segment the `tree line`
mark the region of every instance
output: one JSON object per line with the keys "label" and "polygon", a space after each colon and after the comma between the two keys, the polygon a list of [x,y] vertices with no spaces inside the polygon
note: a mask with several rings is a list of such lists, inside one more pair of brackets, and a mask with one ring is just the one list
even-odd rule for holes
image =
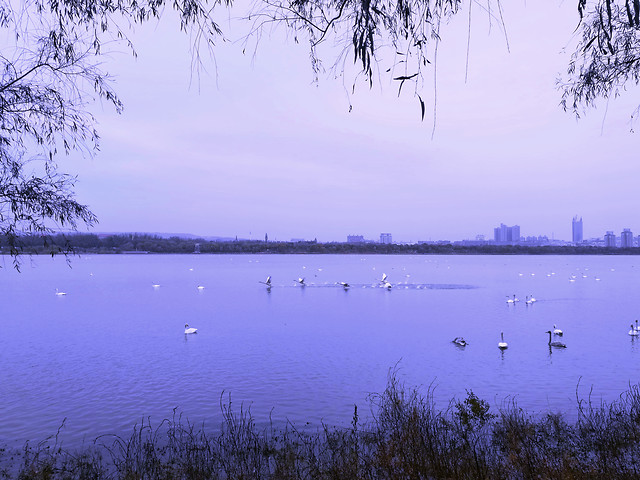
{"label": "tree line", "polygon": [[[418,254],[503,255],[633,255],[640,254],[640,247],[622,248],[587,246],[562,246],[552,245],[536,246],[514,245],[460,245],[455,243],[439,244],[429,244],[425,243],[407,244],[356,243],[305,241],[260,241],[256,240],[212,241],[200,238],[190,239],[175,236],[167,238],[149,234],[117,234],[104,236],[77,233],[48,236],[33,235],[20,237],[20,254],[80,254],[85,253],[108,254],[138,253],[161,254],[190,254],[194,253],[209,254]],[[4,254],[11,254],[16,245],[13,239],[2,236],[0,240],[0,251]]]}

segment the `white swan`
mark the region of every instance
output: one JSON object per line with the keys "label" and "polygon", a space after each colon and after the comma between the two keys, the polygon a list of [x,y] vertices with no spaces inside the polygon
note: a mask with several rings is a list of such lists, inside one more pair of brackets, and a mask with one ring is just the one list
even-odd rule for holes
{"label": "white swan", "polygon": [[504,341],[503,331],[502,333],[501,331],[501,340],[498,344],[498,348],[502,350],[507,349],[508,347],[508,343]]}
{"label": "white swan", "polygon": [[340,281],[342,282],[337,282],[338,285],[342,286],[345,290],[351,287],[350,286],[347,282]]}
{"label": "white swan", "polygon": [[59,291],[57,287],[56,289],[56,293],[54,293],[58,296],[68,295],[67,294],[66,292]]}
{"label": "white swan", "polygon": [[536,300],[532,294],[530,297],[531,298],[529,298],[532,303],[536,302],[537,300],[537,298]]}
{"label": "white swan", "polygon": [[185,329],[184,333],[187,334],[196,334],[197,332],[197,328],[189,327],[189,325],[187,324],[185,324]]}
{"label": "white swan", "polygon": [[513,298],[510,298],[507,294],[507,299],[506,303],[509,304],[515,304],[515,302],[519,300],[516,299],[516,295],[514,293]]}
{"label": "white swan", "polygon": [[271,276],[268,276],[266,280],[264,282],[260,281],[259,283],[260,283],[264,284],[269,290],[272,286],[271,281]]}
{"label": "white swan", "polygon": [[205,287],[201,285],[199,285],[198,284],[197,289],[201,291],[205,289]]}
{"label": "white swan", "polygon": [[535,300],[533,300],[527,296],[526,295],[525,304],[530,305],[532,305],[533,304]]}
{"label": "white swan", "polygon": [[633,325],[634,324],[631,324],[631,328],[629,332],[627,333],[631,336],[636,336],[640,335],[640,331],[636,330]]}
{"label": "white swan", "polygon": [[305,282],[305,278],[301,277],[300,277],[296,280],[295,281],[301,286],[306,286]]}
{"label": "white swan", "polygon": [[552,332],[550,330],[545,332],[549,334],[549,340],[548,344],[550,347],[561,348],[566,348],[566,345],[563,343],[556,341],[551,341],[552,336]]}
{"label": "white swan", "polygon": [[558,330],[556,326],[554,323],[553,329],[554,327],[553,333],[554,335],[563,336],[563,331],[559,329]]}

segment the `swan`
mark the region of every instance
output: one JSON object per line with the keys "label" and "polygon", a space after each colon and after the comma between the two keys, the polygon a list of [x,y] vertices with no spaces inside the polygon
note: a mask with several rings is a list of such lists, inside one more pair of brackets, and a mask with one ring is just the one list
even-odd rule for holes
{"label": "swan", "polygon": [[633,325],[634,324],[631,324],[631,328],[629,332],[627,333],[631,336],[636,336],[640,335],[640,331],[636,330]]}
{"label": "swan", "polygon": [[68,295],[67,294],[66,292],[59,291],[56,287],[56,293],[54,293],[58,296]]}
{"label": "swan", "polygon": [[531,298],[529,298],[532,303],[536,302],[537,300],[537,298],[536,300],[532,294],[530,297]]}
{"label": "swan", "polygon": [[516,297],[515,293],[513,296],[513,298],[510,298],[507,294],[507,299],[506,303],[511,304],[515,304],[515,302],[519,301]]}
{"label": "swan", "polygon": [[197,328],[189,327],[189,325],[187,324],[185,324],[185,329],[184,333],[187,334],[196,334],[197,332]]}
{"label": "swan", "polygon": [[201,285],[199,285],[198,284],[197,289],[201,291],[205,289],[205,287]]}
{"label": "swan", "polygon": [[551,347],[562,348],[566,348],[566,345],[563,343],[556,341],[551,341],[552,332],[549,329],[549,331],[544,332],[549,334],[549,340],[548,345]]}
{"label": "swan", "polygon": [[264,284],[269,290],[272,286],[271,281],[271,276],[268,276],[266,280],[263,282],[264,281],[260,281],[258,282]]}
{"label": "swan", "polygon": [[392,288],[392,284],[387,281],[386,280],[383,284],[383,287],[389,290]]}
{"label": "swan", "polygon": [[160,286],[160,284],[152,284],[152,286],[154,289],[158,289]]}
{"label": "swan", "polygon": [[347,282],[344,282],[340,281],[342,282],[337,282],[337,284],[342,286],[345,290],[351,287],[350,286]]}
{"label": "swan", "polygon": [[302,286],[306,286],[305,282],[305,278],[301,277],[300,277],[295,281]]}
{"label": "swan", "polygon": [[498,344],[498,348],[502,350],[507,349],[508,347],[508,343],[504,341],[503,331],[502,333],[501,331],[501,340]]}
{"label": "swan", "polygon": [[532,305],[533,304],[535,300],[531,299],[528,295],[527,297],[526,295],[525,304],[530,305]]}
{"label": "swan", "polygon": [[468,344],[464,338],[462,337],[457,337],[451,342],[459,346],[464,347]]}
{"label": "swan", "polygon": [[553,329],[554,327],[553,333],[554,335],[563,336],[563,331],[559,329],[558,330],[556,326],[554,323]]}
{"label": "swan", "polygon": [[380,282],[381,283],[385,283],[387,281],[387,277],[386,273],[383,273],[382,278]]}
{"label": "swan", "polygon": [[640,332],[640,327],[638,325],[638,321],[636,318],[635,323],[635,327],[634,329],[638,332]]}

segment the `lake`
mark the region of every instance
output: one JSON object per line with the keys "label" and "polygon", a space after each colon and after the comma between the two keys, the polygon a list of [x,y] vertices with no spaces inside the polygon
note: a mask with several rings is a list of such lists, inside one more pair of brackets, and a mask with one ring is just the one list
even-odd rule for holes
{"label": "lake", "polygon": [[[445,408],[452,398],[464,398],[469,389],[496,409],[511,398],[531,413],[560,412],[575,418],[577,396],[610,402],[640,378],[640,340],[628,335],[630,324],[640,317],[640,299],[636,293],[640,278],[640,256],[394,256],[330,255],[97,255],[71,258],[69,267],[63,258],[26,257],[20,273],[13,271],[8,257],[0,274],[1,308],[0,337],[0,445],[52,436],[66,418],[61,434],[67,446],[91,441],[100,434],[127,434],[147,416],[156,424],[176,411],[193,422],[219,428],[221,402],[250,409],[258,424],[290,422],[297,426],[348,425],[356,403],[361,417],[368,415],[367,395],[384,390],[390,368],[408,387],[432,388],[436,404]],[[547,332],[555,323],[563,332],[567,349],[550,351]],[[455,336],[464,336],[469,345],[461,349],[450,342]],[[501,331],[510,347],[504,351],[497,349]],[[199,330],[196,335],[184,335],[185,322]],[[381,288],[380,280],[385,273],[393,288]],[[538,302],[526,306],[525,296],[534,295]],[[342,280],[352,285],[347,291],[335,283]],[[521,300],[514,305],[505,301],[515,294]],[[295,284],[298,277],[305,277],[306,288]],[[272,289],[260,283],[272,276]]]}

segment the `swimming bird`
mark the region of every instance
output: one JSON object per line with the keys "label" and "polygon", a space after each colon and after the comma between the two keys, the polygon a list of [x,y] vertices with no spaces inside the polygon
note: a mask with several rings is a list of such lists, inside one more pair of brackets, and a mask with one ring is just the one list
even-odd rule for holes
{"label": "swimming bird", "polygon": [[636,336],[640,335],[640,331],[636,330],[633,325],[634,324],[631,324],[631,328],[629,332],[627,333],[631,336]]}
{"label": "swimming bird", "polygon": [[508,347],[508,343],[504,341],[503,331],[502,333],[501,331],[501,340],[498,344],[498,348],[502,350],[507,349]]}
{"label": "swimming bird", "polygon": [[337,282],[337,284],[342,286],[345,290],[351,287],[350,286],[347,282],[340,281],[342,282]]}
{"label": "swimming bird", "polygon": [[152,286],[155,290],[156,289],[160,287],[160,284],[152,284]]}
{"label": "swimming bird", "polygon": [[551,341],[552,336],[552,332],[550,330],[545,332],[549,334],[549,340],[548,345],[551,347],[562,348],[566,348],[566,345],[563,343],[556,341]]}
{"label": "swimming bird", "polygon": [[185,329],[184,333],[187,334],[196,334],[197,332],[197,328],[189,327],[189,325],[187,324],[185,324]]}
{"label": "swimming bird", "polygon": [[271,281],[271,276],[268,276],[266,280],[267,281],[261,282],[263,281],[258,282],[264,284],[269,290],[272,286]]}
{"label": "swimming bird", "polygon": [[464,347],[468,344],[464,338],[462,337],[457,337],[451,342],[459,346]]}
{"label": "swimming bird", "polygon": [[526,295],[525,304],[528,305],[532,305],[534,302],[534,300],[533,300],[527,296]]}
{"label": "swimming bird", "polygon": [[510,298],[507,294],[507,299],[506,303],[511,304],[515,304],[516,301],[518,301],[515,294],[514,293],[513,298]]}
{"label": "swimming bird", "polygon": [[553,329],[554,327],[553,333],[554,335],[563,336],[563,331],[559,329],[558,330],[556,326],[554,323]]}
{"label": "swimming bird", "polygon": [[201,291],[205,289],[205,287],[201,285],[199,285],[198,284],[197,289]]}
{"label": "swimming bird", "polygon": [[532,294],[529,298],[529,300],[533,303],[537,301],[537,298],[536,300]]}
{"label": "swimming bird", "polygon": [[58,296],[62,296],[68,294],[65,292],[59,291],[57,287],[56,289],[56,293],[54,293]]}
{"label": "swimming bird", "polygon": [[305,282],[305,278],[301,277],[300,277],[296,280],[295,280],[298,284],[304,287],[305,286],[306,286]]}

